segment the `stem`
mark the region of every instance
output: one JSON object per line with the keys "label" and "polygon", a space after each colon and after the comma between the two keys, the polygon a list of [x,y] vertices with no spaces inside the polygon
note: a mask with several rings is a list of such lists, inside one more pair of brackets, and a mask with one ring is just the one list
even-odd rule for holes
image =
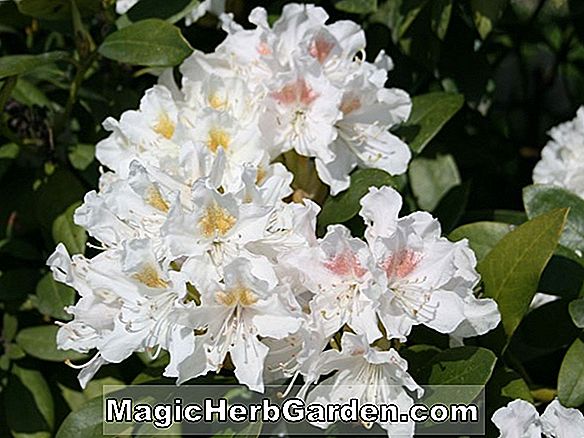
{"label": "stem", "polygon": [[77,100],[79,90],[87,72],[91,67],[97,56],[97,52],[93,52],[84,60],[83,60],[78,64],[76,73],[70,90],[69,95],[59,128],[64,128],[66,125],[69,130],[69,122],[73,107]]}

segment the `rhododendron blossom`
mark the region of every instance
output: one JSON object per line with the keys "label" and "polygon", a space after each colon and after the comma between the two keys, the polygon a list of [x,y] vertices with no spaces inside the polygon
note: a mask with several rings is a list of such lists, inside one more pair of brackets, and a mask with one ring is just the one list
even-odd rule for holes
{"label": "rhododendron blossom", "polygon": [[[265,383],[303,376],[301,396],[327,404],[340,402],[355,388],[361,401],[396,403],[405,410],[414,403],[407,391],[422,394],[398,351],[416,325],[423,325],[457,339],[480,335],[494,328],[501,319],[495,302],[474,293],[479,280],[475,256],[465,240],[454,243],[442,237],[440,225],[429,213],[417,212],[399,218],[402,196],[390,187],[373,188],[362,198],[360,215],[365,224],[364,238],[357,237],[343,224],[330,225],[323,237],[317,237],[316,226],[320,205],[295,191],[298,176],[289,172],[284,154],[302,154],[307,172],[316,172],[334,195],[348,188],[350,172],[357,167],[376,168],[394,175],[405,173],[411,156],[408,146],[389,130],[408,119],[412,102],[405,91],[384,87],[393,63],[382,51],[372,63],[365,60],[365,35],[356,23],[345,21],[327,24],[328,16],[322,8],[288,3],[279,19],[270,27],[265,9],[255,9],[249,17],[255,28],[246,30],[227,15],[221,17],[227,36],[213,53],[194,52],[180,67],[181,81],[175,84],[172,72],[165,72],[156,86],[146,91],[137,109],[124,112],[118,120],[110,117],[103,124],[110,135],[96,145],[96,155],[103,166],[98,190],[89,192],[73,219],[91,235],[94,256],[70,255],[62,244],[47,260],[56,280],[76,289],[81,299],[66,310],[74,318],[59,328],[57,347],[95,354],[87,363],[72,365],[81,369],[79,379],[83,387],[102,365],[121,362],[135,352],[146,352],[155,357],[164,349],[170,356],[163,374],[181,383],[211,373],[232,369],[237,381],[255,391],[263,391]],[[413,422],[381,425],[389,434],[413,434]]]}

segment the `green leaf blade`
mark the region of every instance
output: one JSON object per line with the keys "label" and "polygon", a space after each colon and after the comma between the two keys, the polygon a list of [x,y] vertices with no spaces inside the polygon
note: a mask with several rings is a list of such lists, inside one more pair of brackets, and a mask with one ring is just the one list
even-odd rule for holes
{"label": "green leaf blade", "polygon": [[485,296],[496,300],[501,314],[503,326],[508,337],[512,335],[527,311],[537,289],[540,276],[555,250],[565,223],[568,210],[560,209],[537,217],[522,225],[503,237],[478,266],[485,285]]}
{"label": "green leaf blade", "polygon": [[164,20],[152,18],[140,21],[117,31],[109,35],[98,49],[100,54],[110,59],[129,64],[153,67],[162,67],[177,66],[194,51],[182,35],[180,29]]}
{"label": "green leaf blade", "polygon": [[462,107],[464,103],[464,98],[461,94],[442,92],[433,92],[428,94],[412,97],[412,111],[408,120],[397,132],[409,145],[413,152],[417,154],[421,153],[423,150],[443,127]]}

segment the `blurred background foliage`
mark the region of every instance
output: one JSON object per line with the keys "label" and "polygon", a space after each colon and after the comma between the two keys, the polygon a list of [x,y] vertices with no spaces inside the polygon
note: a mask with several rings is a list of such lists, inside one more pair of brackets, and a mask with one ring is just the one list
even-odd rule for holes
{"label": "blurred background foliage", "polygon": [[[84,392],[78,387],[74,371],[62,363],[66,360],[84,361],[83,355],[55,350],[55,322],[69,319],[62,308],[75,302],[75,292],[53,281],[44,264],[58,241],[63,241],[71,252],[93,254],[84,232],[72,223],[72,214],[86,192],[97,187],[99,164],[93,159],[95,144],[106,135],[100,124],[108,116],[118,117],[124,110],[136,108],[144,91],[155,83],[163,68],[178,65],[193,50],[212,51],[224,36],[215,17],[209,16],[186,28],[182,17],[199,2],[188,0],[144,1],[121,17],[115,14],[112,0],[23,0],[0,2],[0,304],[3,314],[0,359],[0,436],[53,436],[69,413],[101,393],[101,384],[145,381],[163,365],[164,358],[154,363],[139,355],[117,367],[106,367]],[[452,238],[474,236],[474,250],[488,252],[502,235],[526,220],[522,196],[551,126],[571,118],[584,99],[584,2],[578,0],[341,0],[314,2],[327,9],[333,20],[350,19],[361,23],[368,35],[367,57],[373,59],[383,48],[395,61],[388,85],[406,89],[414,98],[414,110],[410,122],[397,130],[417,154],[406,177],[392,178],[380,171],[355,171],[351,190],[336,198],[326,200],[318,222],[321,232],[328,223],[345,222],[358,235],[363,226],[356,217],[358,201],[370,185],[395,184],[408,200],[405,210],[425,209],[441,219],[445,233],[470,222],[495,221],[489,231],[459,228]],[[503,364],[498,364],[487,392],[502,402],[512,397],[547,400],[555,395],[556,379],[567,349],[581,332],[570,320],[568,303],[580,294],[584,277],[581,259],[555,254],[539,282],[538,290],[558,295],[562,298],[528,314],[514,333]],[[445,337],[417,328],[411,341],[436,347],[411,349],[405,353],[414,372],[449,343]],[[285,1],[256,1],[228,0],[227,7],[242,24],[253,6],[265,6],[275,21]],[[123,30],[136,37],[173,46],[174,51],[134,50]],[[72,427],[60,431],[58,436],[76,436]],[[565,325],[549,327],[550,318]]]}

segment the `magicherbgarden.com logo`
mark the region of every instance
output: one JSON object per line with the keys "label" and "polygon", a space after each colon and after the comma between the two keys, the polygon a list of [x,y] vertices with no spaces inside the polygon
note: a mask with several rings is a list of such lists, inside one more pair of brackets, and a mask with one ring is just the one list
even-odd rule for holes
{"label": "magicherbgarden.com logo", "polygon": [[[333,430],[336,435],[364,435],[380,433],[380,427],[391,424],[395,430],[409,430],[414,423],[418,435],[433,434],[448,434],[483,435],[485,430],[484,401],[483,386],[445,386],[425,387],[424,392],[433,395],[407,404],[373,399],[366,400],[355,396],[361,390],[349,384],[341,389],[348,396],[332,404],[322,397],[307,401],[300,391],[291,390],[289,397],[281,393],[282,386],[268,386],[263,394],[250,391],[240,386],[215,385],[178,387],[170,385],[155,385],[151,386],[104,387],[103,406],[103,435],[143,435],[150,434],[165,435],[177,433],[177,427],[183,435],[212,435],[241,430],[257,425],[267,434],[287,433],[296,435],[317,436]],[[385,390],[390,393],[395,390],[389,386]],[[331,390],[325,385],[321,390]]]}

